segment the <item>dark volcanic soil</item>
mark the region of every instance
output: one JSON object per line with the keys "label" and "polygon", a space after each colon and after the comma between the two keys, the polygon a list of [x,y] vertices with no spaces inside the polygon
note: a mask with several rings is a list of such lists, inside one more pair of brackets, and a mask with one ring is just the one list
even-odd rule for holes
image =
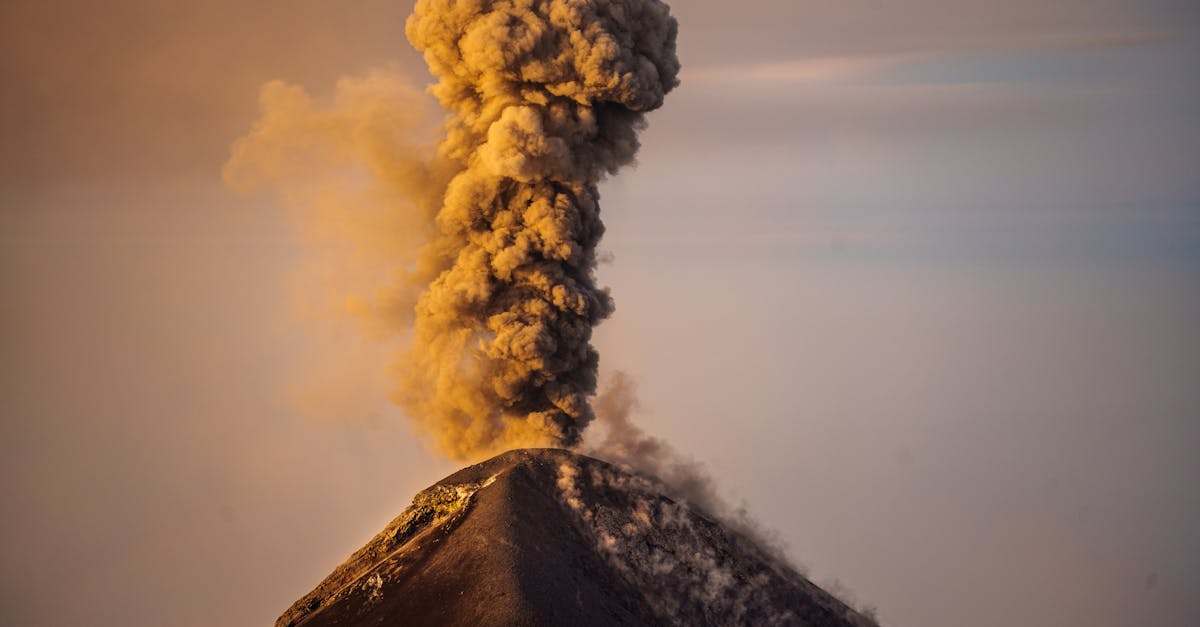
{"label": "dark volcanic soil", "polygon": [[412,506],[278,619],[276,627],[408,625],[468,626],[533,625],[758,625],[859,626],[873,623],[814,585],[786,565],[694,509],[663,496],[658,484],[601,461],[562,450],[533,449],[513,451],[457,472],[417,495]]}

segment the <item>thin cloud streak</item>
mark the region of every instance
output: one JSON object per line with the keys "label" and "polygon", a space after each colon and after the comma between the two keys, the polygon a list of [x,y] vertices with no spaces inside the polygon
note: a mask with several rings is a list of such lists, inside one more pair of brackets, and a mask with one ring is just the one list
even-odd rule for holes
{"label": "thin cloud streak", "polygon": [[972,42],[947,48],[915,49],[903,53],[805,57],[765,62],[708,65],[690,69],[685,66],[682,77],[685,82],[714,83],[788,83],[808,85],[869,82],[889,77],[888,70],[983,55],[1001,56],[1021,54],[1151,46],[1172,42],[1179,38],[1178,33],[1162,32],[1097,33],[1034,33],[1024,38],[1007,42]]}
{"label": "thin cloud streak", "polygon": [[815,84],[844,82],[871,77],[887,69],[913,59],[911,55],[884,55],[880,56],[807,58],[767,63],[710,66],[689,70],[685,67],[682,78],[687,82],[720,82],[758,82]]}

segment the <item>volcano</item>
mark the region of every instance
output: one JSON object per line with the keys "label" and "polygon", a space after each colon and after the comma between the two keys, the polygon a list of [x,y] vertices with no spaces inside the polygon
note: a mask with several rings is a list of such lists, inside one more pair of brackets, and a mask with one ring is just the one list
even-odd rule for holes
{"label": "volcano", "polygon": [[465,626],[752,625],[791,625],[815,627],[863,627],[875,623],[815,585],[778,558],[695,507],[668,497],[669,489],[657,481],[603,461],[558,449],[514,450],[459,471],[416,495],[411,506],[276,620],[276,627],[411,625]]}

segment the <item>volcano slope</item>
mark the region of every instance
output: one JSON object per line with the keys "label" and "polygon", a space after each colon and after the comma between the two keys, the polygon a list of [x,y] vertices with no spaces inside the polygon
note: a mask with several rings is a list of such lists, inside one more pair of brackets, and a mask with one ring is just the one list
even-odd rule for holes
{"label": "volcano slope", "polygon": [[875,623],[817,587],[780,560],[694,508],[665,496],[662,484],[604,462],[560,449],[514,450],[457,472],[418,494],[404,512],[278,619],[275,627],[399,625],[432,626],[783,625],[818,627],[867,626]]}

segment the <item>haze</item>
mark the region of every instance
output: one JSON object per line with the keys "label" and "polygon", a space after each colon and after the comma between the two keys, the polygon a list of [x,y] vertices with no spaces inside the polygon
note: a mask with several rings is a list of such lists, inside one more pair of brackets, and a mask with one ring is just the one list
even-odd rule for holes
{"label": "haze", "polygon": [[[639,381],[642,427],[709,466],[724,493],[776,530],[815,581],[848,589],[890,626],[1192,626],[1200,622],[1200,241],[1200,12],[1193,2],[909,0],[900,3],[676,0],[683,83],[650,119],[638,163],[602,187],[610,262],[600,269],[618,308],[596,337],[603,373],[625,370]],[[305,300],[314,259],[290,216],[269,197],[237,195],[221,186],[221,164],[255,118],[259,86],[278,78],[328,98],[338,77],[386,66],[428,80],[402,33],[411,2],[142,2],[16,2],[0,6],[0,137],[0,365],[3,623],[44,625],[265,625],[455,465],[431,456],[387,397],[379,346]]]}

